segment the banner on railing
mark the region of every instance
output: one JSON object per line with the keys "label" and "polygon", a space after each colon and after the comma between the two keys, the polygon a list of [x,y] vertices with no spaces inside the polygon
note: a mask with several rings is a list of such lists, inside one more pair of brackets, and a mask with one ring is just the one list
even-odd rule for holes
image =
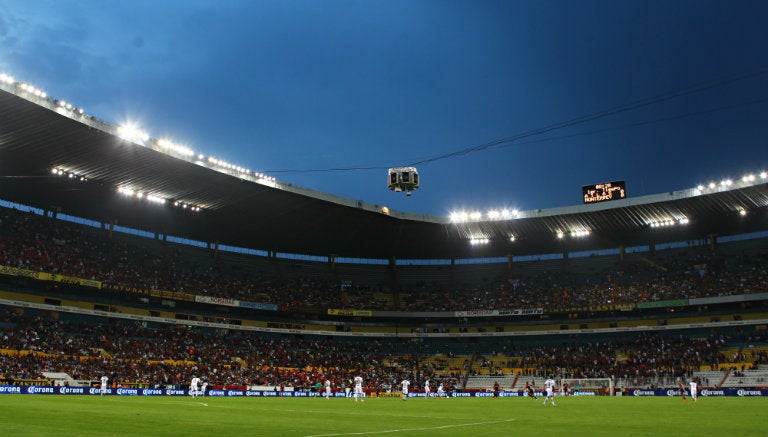
{"label": "banner on railing", "polygon": [[[45,395],[101,395],[101,389],[97,387],[36,386],[0,385],[0,394]],[[210,389],[203,394],[198,392],[199,397],[283,397],[291,398],[320,397],[324,396],[324,392],[296,391],[254,390],[230,389]],[[108,388],[104,394],[110,396],[189,396],[189,389],[131,388]],[[713,389],[705,388],[699,390],[699,396],[706,397],[734,396],[741,397],[757,397],[768,396],[768,388],[721,388]],[[679,390],[674,388],[653,389],[631,388],[624,391],[624,396],[660,396],[669,397],[680,396]],[[445,394],[449,397],[492,397],[494,393],[486,391],[473,391],[471,392],[452,392]],[[501,391],[499,397],[522,397],[527,396],[521,391]],[[331,397],[352,397],[351,393],[334,392]],[[595,392],[584,391],[574,394],[578,396],[595,396]],[[408,397],[424,397],[424,393],[409,393]],[[401,395],[394,392],[388,395]],[[690,396],[686,389],[685,395]]]}

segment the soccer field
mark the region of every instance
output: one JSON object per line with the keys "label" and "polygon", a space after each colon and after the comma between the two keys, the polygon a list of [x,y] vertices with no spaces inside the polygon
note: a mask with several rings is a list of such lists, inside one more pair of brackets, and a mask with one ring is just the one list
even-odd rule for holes
{"label": "soccer field", "polygon": [[2,395],[0,399],[0,427],[3,436],[238,436],[316,437],[347,436],[484,436],[697,436],[764,436],[768,427],[768,400],[761,398],[701,398],[698,403],[684,402],[678,397],[582,397],[558,398],[556,407],[542,405],[541,401],[527,398],[475,398],[433,399],[413,398],[406,401],[396,398],[368,398],[363,404],[342,398],[327,400],[320,398],[249,398],[127,397]]}

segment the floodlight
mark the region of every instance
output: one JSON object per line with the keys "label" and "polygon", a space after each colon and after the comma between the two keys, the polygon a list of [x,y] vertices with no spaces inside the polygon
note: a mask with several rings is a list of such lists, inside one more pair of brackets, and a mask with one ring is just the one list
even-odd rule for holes
{"label": "floodlight", "polygon": [[131,123],[126,124],[118,127],[118,135],[122,138],[129,141],[138,143],[142,143],[149,139],[149,135],[141,130],[135,125]]}

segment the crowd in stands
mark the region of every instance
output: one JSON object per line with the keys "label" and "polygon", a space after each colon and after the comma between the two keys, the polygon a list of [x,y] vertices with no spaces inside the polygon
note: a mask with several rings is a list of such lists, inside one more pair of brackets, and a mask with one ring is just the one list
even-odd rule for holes
{"label": "crowd in stands", "polygon": [[9,381],[42,378],[45,371],[66,373],[76,380],[94,381],[107,374],[111,380],[143,384],[147,387],[185,387],[193,376],[203,377],[214,386],[284,386],[307,391],[318,383],[330,378],[336,390],[343,390],[356,375],[363,376],[368,391],[396,390],[398,381],[407,378],[421,385],[426,378],[450,388],[460,388],[464,377],[472,374],[473,362],[488,363],[486,356],[507,356],[505,367],[516,368],[523,379],[529,375],[556,375],[563,378],[612,378],[627,381],[636,386],[648,386],[663,378],[686,378],[705,367],[716,369],[736,360],[751,359],[750,365],[768,364],[765,348],[754,354],[746,350],[729,356],[722,351],[729,344],[766,344],[760,331],[750,329],[748,334],[714,331],[708,336],[669,333],[641,332],[619,339],[607,339],[598,335],[554,341],[517,343],[510,337],[483,343],[467,340],[456,346],[467,358],[460,369],[439,369],[439,360],[432,359],[440,345],[432,346],[389,338],[345,338],[328,336],[275,334],[233,330],[224,331],[171,324],[144,325],[138,322],[95,316],[79,316],[0,306],[0,378]]}
{"label": "crowd in stands", "polygon": [[689,338],[684,335],[664,335],[654,332],[641,332],[634,339],[623,341],[597,341],[571,345],[536,348],[523,358],[517,367],[534,368],[538,374],[562,375],[567,378],[619,378],[633,381],[638,386],[644,386],[650,381],[655,381],[661,378],[673,378],[690,375],[704,366],[715,368],[729,360],[720,350],[726,343],[722,336],[711,335],[706,338]]}
{"label": "crowd in stands", "polygon": [[52,315],[26,315],[23,310],[10,307],[0,307],[0,347],[8,353],[0,353],[0,376],[8,380],[41,378],[44,372],[65,372],[74,379],[95,381],[106,374],[114,381],[139,382],[149,386],[186,386],[193,376],[203,377],[213,384],[225,386],[280,385],[297,389],[310,389],[319,381],[330,379],[336,389],[344,389],[357,374],[363,376],[368,391],[387,390],[403,378],[426,379],[443,382],[447,388],[458,385],[458,374],[437,375],[430,365],[422,364],[420,356],[406,344],[391,343],[386,346],[376,339],[346,339],[342,341],[328,337],[288,335],[282,336],[244,331],[217,332],[182,325],[158,324],[149,328],[137,323],[105,318],[83,317],[79,320],[64,321]]}
{"label": "crowd in stands", "polygon": [[[343,279],[330,272],[321,278],[284,273],[279,267],[251,269],[225,261],[208,249],[180,249],[179,245],[143,237],[117,238],[108,231],[36,214],[4,208],[0,211],[0,265],[100,281],[106,289],[146,292],[154,290],[210,296],[273,304],[286,311],[316,310],[322,308],[415,311],[439,311],[543,308],[547,311],[567,311],[575,308],[636,303],[640,302],[768,292],[768,252],[725,255],[700,247],[668,255],[662,254],[621,261],[617,258],[610,266],[586,273],[568,270],[566,260],[559,261],[560,267],[548,268],[527,275],[524,263],[518,263],[508,270],[500,267],[494,276],[483,280],[481,284],[451,284],[449,280],[433,282],[394,283],[385,269],[373,270],[368,283],[352,283],[340,288]],[[384,291],[398,298],[378,300],[376,294]],[[190,257],[190,250],[198,252]],[[404,266],[398,269],[416,268]]]}

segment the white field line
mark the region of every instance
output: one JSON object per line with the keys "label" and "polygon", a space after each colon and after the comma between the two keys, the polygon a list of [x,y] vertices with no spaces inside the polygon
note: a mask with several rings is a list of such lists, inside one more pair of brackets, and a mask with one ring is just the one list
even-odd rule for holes
{"label": "white field line", "polygon": [[435,430],[464,427],[486,425],[513,421],[516,419],[507,419],[505,420],[500,420],[451,425],[446,425],[431,427],[412,428],[384,430],[374,431],[358,432],[340,433],[326,434],[308,435],[303,437],[335,437],[346,436],[369,435],[383,434],[405,432]]}

